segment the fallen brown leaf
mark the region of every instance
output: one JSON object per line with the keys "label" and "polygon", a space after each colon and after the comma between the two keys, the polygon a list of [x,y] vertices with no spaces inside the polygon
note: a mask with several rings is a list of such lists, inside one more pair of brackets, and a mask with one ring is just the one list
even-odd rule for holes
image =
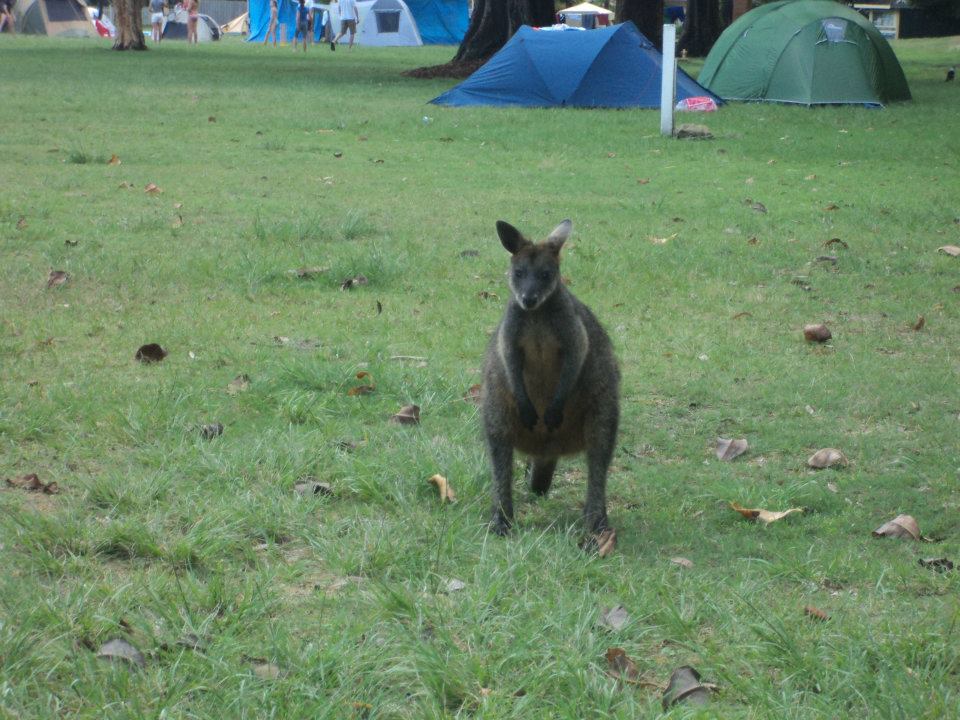
{"label": "fallen brown leaf", "polygon": [[437,487],[441,504],[447,502],[452,503],[456,503],[456,497],[453,488],[445,477],[439,474],[435,474],[428,479],[428,482],[433,484]]}
{"label": "fallen brown leaf", "polygon": [[825,324],[806,324],[803,329],[804,336],[807,341],[814,342],[826,342],[832,338],[832,334]]}
{"label": "fallen brown leaf", "polygon": [[952,245],[946,245],[938,248],[938,252],[944,253],[952,257],[960,257],[960,246]]}
{"label": "fallen brown leaf", "polygon": [[848,243],[839,238],[831,238],[823,243],[824,248],[828,248],[835,244],[839,245],[845,249],[849,249]]}
{"label": "fallen brown leaf", "polygon": [[850,463],[845,455],[839,450],[834,448],[824,448],[819,450],[809,457],[807,461],[807,465],[812,468],[821,469],[830,467],[839,464],[846,466]]}
{"label": "fallen brown leaf", "polygon": [[372,375],[365,371],[361,371],[356,374],[356,378],[359,380],[363,380],[365,378],[369,378],[369,383],[353,387],[347,392],[348,396],[355,396],[371,394],[375,391],[375,384]]}
{"label": "fallen brown leaf", "polygon": [[473,384],[467,391],[463,397],[464,401],[479,405],[481,401],[481,394],[482,388],[481,384]]}
{"label": "fallen brown leaf", "polygon": [[120,158],[117,154],[112,154],[107,164],[112,166],[116,166],[121,164],[122,162]]}
{"label": "fallen brown leaf", "polygon": [[912,516],[905,514],[901,514],[881,526],[872,532],[873,537],[909,538],[915,540],[919,540],[930,541],[921,535],[918,523]]}
{"label": "fallen brown leaf", "polygon": [[809,617],[816,620],[825,621],[829,619],[829,615],[821,609],[811,605],[806,605],[803,609],[804,614]]}
{"label": "fallen brown leaf", "polygon": [[918,315],[916,322],[912,326],[913,331],[921,331],[925,326],[925,317],[922,315]]}
{"label": "fallen brown leaf", "polygon": [[414,404],[404,406],[395,414],[390,418],[390,422],[401,424],[419,424],[420,420],[420,407]]}
{"label": "fallen brown leaf", "polygon": [[142,668],[146,666],[146,661],[142,653],[127,641],[121,638],[117,638],[104,643],[98,651],[96,657],[109,660],[120,660],[135,666]]}
{"label": "fallen brown leaf", "polygon": [[258,677],[265,680],[273,680],[279,678],[281,674],[281,670],[279,666],[264,659],[260,658],[251,658],[252,666],[254,674]]}
{"label": "fallen brown leaf", "polygon": [[687,569],[691,569],[693,566],[693,562],[687,558],[681,557],[674,557],[670,559],[671,563],[678,565]]}
{"label": "fallen brown leaf", "polygon": [[27,228],[28,226],[25,216],[21,215],[17,219],[16,226],[17,230],[22,230]]}
{"label": "fallen brown leaf", "polygon": [[47,284],[47,288],[53,288],[64,284],[71,278],[67,272],[60,270],[54,270],[49,273]]}
{"label": "fallen brown leaf", "polygon": [[614,528],[607,528],[595,536],[597,549],[597,553],[600,558],[605,558],[612,554],[616,548],[617,538],[616,532]]}
{"label": "fallen brown leaf", "polygon": [[934,570],[938,572],[946,572],[954,569],[954,563],[945,557],[943,558],[922,558],[918,559],[918,562],[922,567]]}
{"label": "fallen brown leaf", "polygon": [[745,508],[734,502],[730,502],[730,507],[748,519],[758,519],[766,525],[795,513],[803,513],[805,508],[793,508],[783,511],[771,511],[763,509],[751,509]]}
{"label": "fallen brown leaf", "polygon": [[674,704],[681,702],[686,702],[693,705],[707,705],[710,700],[710,691],[708,687],[700,682],[701,677],[699,672],[691,666],[683,666],[676,669],[671,675],[668,686],[662,697],[662,706],[665,711]]}
{"label": "fallen brown leaf", "polygon": [[839,209],[838,205],[834,203],[830,203],[823,209],[826,211],[834,211]]}
{"label": "fallen brown leaf", "polygon": [[312,279],[321,274],[329,272],[330,268],[328,267],[316,267],[303,267],[290,271],[292,274],[301,279]]}
{"label": "fallen brown leaf", "polygon": [[758,201],[751,204],[750,206],[752,210],[762,213],[768,213],[766,206],[761,202]]}
{"label": "fallen brown leaf", "polygon": [[639,676],[639,672],[635,663],[626,653],[622,648],[616,647],[607,649],[606,658],[608,667],[607,672],[609,676],[621,681],[632,683],[638,680]]}
{"label": "fallen brown leaf", "polygon": [[162,361],[169,353],[157,343],[150,343],[141,346],[135,353],[135,359],[140,362],[146,364]]}
{"label": "fallen brown leaf", "polygon": [[620,604],[612,608],[602,608],[598,620],[598,624],[603,627],[612,631],[619,631],[625,626],[629,619],[629,615],[625,608]]}
{"label": "fallen brown leaf", "polygon": [[730,461],[747,451],[749,447],[748,442],[745,438],[737,439],[717,438],[716,445],[716,455],[719,460],[724,461]]}
{"label": "fallen brown leaf", "polygon": [[25,475],[16,477],[12,479],[8,478],[4,480],[8,486],[32,492],[40,492],[46,494],[59,494],[59,485],[54,481],[47,483],[42,482],[36,473],[30,473]]}
{"label": "fallen brown leaf", "polygon": [[369,281],[367,277],[363,275],[357,275],[357,276],[343,280],[340,284],[340,291],[346,291],[351,290],[356,287],[368,284]]}
{"label": "fallen brown leaf", "polygon": [[148,183],[145,187],[145,193],[151,195],[156,195],[160,194],[164,191],[154,183]]}

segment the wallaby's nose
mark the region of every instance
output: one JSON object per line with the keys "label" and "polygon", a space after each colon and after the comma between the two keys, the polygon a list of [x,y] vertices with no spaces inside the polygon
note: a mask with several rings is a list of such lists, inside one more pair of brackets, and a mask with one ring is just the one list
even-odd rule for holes
{"label": "wallaby's nose", "polygon": [[521,297],[521,303],[525,309],[529,309],[533,307],[537,304],[538,298],[537,294],[523,294]]}

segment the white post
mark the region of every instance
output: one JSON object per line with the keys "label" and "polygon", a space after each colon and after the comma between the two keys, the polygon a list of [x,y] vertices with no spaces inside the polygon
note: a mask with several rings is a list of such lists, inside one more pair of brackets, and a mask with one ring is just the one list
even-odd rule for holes
{"label": "white post", "polygon": [[663,25],[663,39],[661,97],[661,115],[660,130],[662,135],[672,135],[674,128],[674,111],[676,88],[676,61],[675,57],[676,29],[672,23]]}

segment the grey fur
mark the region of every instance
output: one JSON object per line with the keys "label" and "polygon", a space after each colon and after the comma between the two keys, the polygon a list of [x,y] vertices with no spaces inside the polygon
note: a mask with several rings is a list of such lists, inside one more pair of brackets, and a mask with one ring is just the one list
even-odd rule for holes
{"label": "grey fur", "polygon": [[607,475],[615,445],[619,419],[619,372],[610,339],[591,311],[562,284],[559,269],[559,252],[573,225],[566,219],[540,244],[531,243],[509,224],[499,220],[497,228],[501,243],[512,254],[509,281],[511,296],[502,319],[489,344],[485,359],[482,406],[486,443],[493,475],[492,531],[504,535],[513,521],[512,485],[514,451],[530,456],[529,475],[533,492],[540,495],[548,493],[558,457],[583,452],[587,453],[588,479],[584,521],[589,531],[598,532],[608,527],[605,493]]}

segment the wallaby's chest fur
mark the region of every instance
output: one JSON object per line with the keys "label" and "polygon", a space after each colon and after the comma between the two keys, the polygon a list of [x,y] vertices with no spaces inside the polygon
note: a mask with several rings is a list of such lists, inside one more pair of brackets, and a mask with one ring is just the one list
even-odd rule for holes
{"label": "wallaby's chest fur", "polygon": [[558,456],[586,452],[589,476],[584,518],[593,532],[606,527],[605,486],[619,421],[619,372],[609,338],[590,310],[560,283],[559,252],[571,229],[571,223],[565,220],[543,243],[533,244],[508,223],[496,223],[501,242],[512,255],[508,278],[512,297],[487,349],[482,396],[484,431],[494,479],[492,529],[504,534],[512,522],[512,460],[515,449],[531,456],[530,481],[533,492],[543,494],[549,489]]}

